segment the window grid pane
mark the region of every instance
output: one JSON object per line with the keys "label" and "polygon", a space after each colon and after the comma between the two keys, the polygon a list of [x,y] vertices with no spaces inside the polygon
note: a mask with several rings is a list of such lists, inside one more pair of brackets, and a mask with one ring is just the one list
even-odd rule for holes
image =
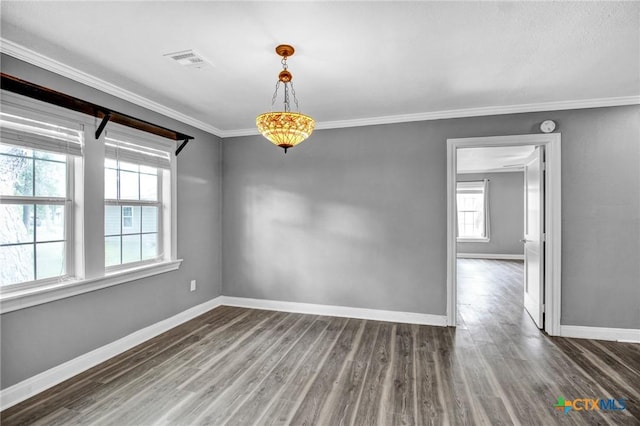
{"label": "window grid pane", "polygon": [[18,284],[24,282],[33,281],[35,276],[35,261],[34,244],[23,244],[19,245],[0,246],[0,262],[4,265],[14,265],[10,268],[0,268],[0,285]]}
{"label": "window grid pane", "polygon": [[111,266],[118,265],[122,263],[121,254],[121,236],[109,236],[105,238],[105,266]]}
{"label": "window grid pane", "polygon": [[143,206],[141,210],[141,214],[142,216],[141,221],[142,233],[154,233],[158,232],[158,221],[159,207],[153,206]]}
{"label": "window grid pane", "polygon": [[59,242],[37,243],[35,244],[36,258],[36,279],[42,279],[65,275],[66,271],[65,250],[65,241]]}
{"label": "window grid pane", "polygon": [[37,242],[55,241],[65,241],[65,207],[62,205],[35,205],[35,219],[33,225],[35,225],[37,238],[36,239]]}
{"label": "window grid pane", "polygon": [[148,234],[142,234],[141,239],[142,239],[141,250],[141,254],[142,260],[152,259],[158,256],[158,244],[157,246],[158,238],[158,233],[150,233]]}
{"label": "window grid pane", "polygon": [[16,148],[9,148],[8,152],[13,154],[0,154],[0,195],[23,196],[33,196],[34,166],[34,162],[31,151],[24,150]]}
{"label": "window grid pane", "polygon": [[118,199],[117,189],[118,185],[118,173],[116,169],[105,168],[105,188],[104,195],[106,199]]}
{"label": "window grid pane", "polygon": [[34,242],[34,234],[33,217],[34,205],[26,204],[4,204],[0,206],[0,216],[4,222],[0,228],[0,245]]}
{"label": "window grid pane", "polygon": [[140,233],[135,235],[124,235],[122,238],[122,264],[136,262],[141,260],[141,237]]}
{"label": "window grid pane", "polygon": [[120,199],[135,200],[139,200],[139,173],[120,170],[119,173],[119,183],[118,181]]}
{"label": "window grid pane", "polygon": [[66,163],[62,163],[53,161],[34,159],[34,192],[36,196],[57,197],[66,197]]}

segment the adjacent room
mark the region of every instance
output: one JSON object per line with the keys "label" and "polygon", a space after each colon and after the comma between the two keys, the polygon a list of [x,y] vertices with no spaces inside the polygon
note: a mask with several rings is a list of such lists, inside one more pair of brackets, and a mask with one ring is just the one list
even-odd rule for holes
{"label": "adjacent room", "polygon": [[[524,292],[525,268],[524,238],[525,232],[525,165],[533,153],[535,146],[518,146],[461,148],[457,150],[456,173],[456,219],[457,231],[456,238],[457,278],[464,285],[460,288],[457,304],[461,311],[455,326],[466,326],[474,321],[485,327],[489,324],[499,324],[503,312],[513,310],[514,314],[525,317],[524,322],[532,326],[522,305]],[[512,323],[510,313],[506,322]]]}
{"label": "adjacent room", "polygon": [[640,2],[350,2],[6,1],[0,3],[0,422],[4,425],[269,425],[640,424]]}

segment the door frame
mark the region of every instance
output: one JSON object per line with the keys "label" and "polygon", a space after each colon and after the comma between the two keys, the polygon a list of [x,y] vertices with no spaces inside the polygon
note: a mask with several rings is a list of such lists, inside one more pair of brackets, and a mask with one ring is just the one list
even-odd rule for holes
{"label": "door frame", "polygon": [[561,301],[561,133],[550,133],[548,134],[535,134],[447,139],[447,306],[446,313],[448,326],[456,327],[457,309],[457,269],[456,214],[457,148],[535,145],[545,147],[545,234],[545,300],[545,319],[544,330],[551,336],[560,335]]}

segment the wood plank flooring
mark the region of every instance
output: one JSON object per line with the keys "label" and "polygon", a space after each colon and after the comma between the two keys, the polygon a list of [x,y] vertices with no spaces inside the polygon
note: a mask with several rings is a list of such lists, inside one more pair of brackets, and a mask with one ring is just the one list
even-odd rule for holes
{"label": "wood plank flooring", "polygon": [[[538,331],[522,306],[522,261],[459,260],[459,326],[455,329],[223,307],[217,308],[26,401],[0,413],[1,425],[223,425],[398,425],[517,424],[530,425],[577,424],[640,424],[640,345],[577,339],[551,338]],[[567,415],[553,407],[558,398],[626,398],[626,411],[570,411]]]}

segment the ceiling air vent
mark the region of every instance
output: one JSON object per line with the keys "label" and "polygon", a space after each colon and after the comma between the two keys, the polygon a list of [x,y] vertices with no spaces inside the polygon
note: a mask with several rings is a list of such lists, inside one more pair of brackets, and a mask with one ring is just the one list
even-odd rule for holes
{"label": "ceiling air vent", "polygon": [[211,65],[200,55],[192,50],[187,50],[185,51],[176,52],[163,55],[164,56],[174,60],[179,64],[191,68],[202,68]]}

